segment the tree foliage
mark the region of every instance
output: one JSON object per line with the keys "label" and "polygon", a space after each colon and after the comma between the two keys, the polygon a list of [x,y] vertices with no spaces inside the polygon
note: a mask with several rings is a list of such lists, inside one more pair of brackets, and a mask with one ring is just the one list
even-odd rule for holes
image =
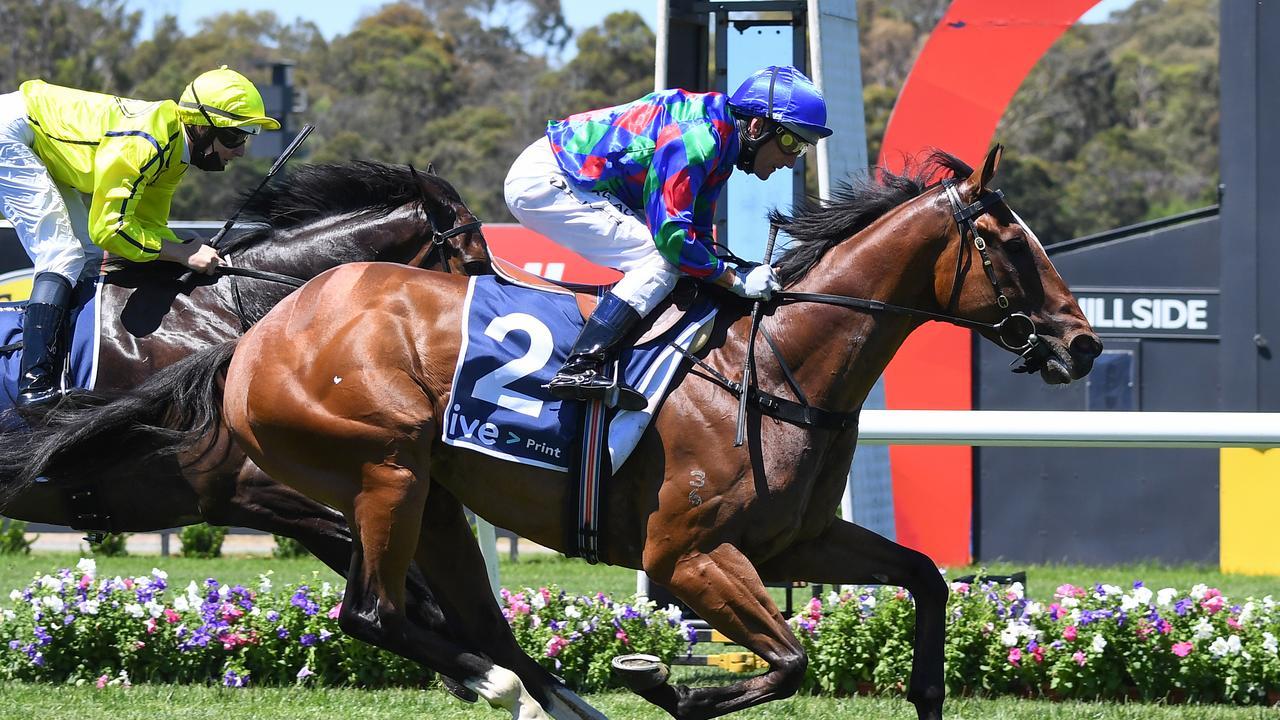
{"label": "tree foliage", "polygon": [[[149,29],[124,0],[0,0],[0,81],[11,90],[28,77],[147,99],[176,98],[194,75],[226,63],[261,83],[269,83],[270,63],[287,60],[295,64],[294,84],[307,96],[307,107],[291,119],[296,128],[309,121],[318,128],[299,156],[310,161],[372,160],[434,166],[454,183],[478,215],[492,222],[510,220],[500,189],[509,164],[552,118],[638,98],[652,87],[654,32],[635,11],[617,12],[573,38],[560,0],[401,0],[369,8],[348,32],[328,39],[307,20],[284,20],[269,9],[212,14],[187,36],[173,16],[162,17]],[[1104,23],[1074,26],[1047,52],[1012,101],[996,134],[1008,147],[1000,179],[1010,198],[1046,243],[1206,205],[1216,200],[1218,153],[1218,0],[1137,0]],[[894,103],[921,49],[950,0],[861,0],[858,4],[869,157],[876,158]],[[244,159],[221,175],[190,172],[174,200],[174,218],[220,218],[236,209],[238,193],[263,177],[270,159]]]}

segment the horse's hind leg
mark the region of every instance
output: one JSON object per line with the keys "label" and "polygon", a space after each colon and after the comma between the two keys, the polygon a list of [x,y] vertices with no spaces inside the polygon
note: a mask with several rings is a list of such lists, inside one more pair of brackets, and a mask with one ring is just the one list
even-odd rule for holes
{"label": "horse's hind leg", "polygon": [[763,586],[750,562],[732,545],[725,543],[705,553],[690,552],[667,564],[646,551],[645,568],[652,579],[667,587],[699,616],[738,644],[745,646],[768,663],[770,669],[764,674],[721,687],[684,688],[663,684],[638,694],[681,720],[690,720],[714,717],[794,694],[804,678],[807,662],[803,649]]}
{"label": "horse's hind leg", "polygon": [[354,500],[351,519],[356,541],[339,623],[347,634],[414,660],[465,685],[494,706],[510,710],[512,719],[533,720],[549,718],[530,695],[517,675],[482,656],[460,647],[436,629],[444,626],[445,620],[438,606],[428,596],[413,604],[411,617],[406,599],[406,572],[422,541],[421,525],[429,488],[428,479],[405,466],[385,462],[364,467],[361,490]]}
{"label": "horse's hind leg", "polygon": [[487,576],[483,571],[484,563],[461,505],[452,494],[437,484],[431,490],[424,519],[423,542],[417,557],[417,564],[422,569],[451,634],[502,666],[514,671],[541,705],[557,720],[604,720],[604,716],[567,688],[521,649],[493,597]]}
{"label": "horse's hind leg", "polygon": [[887,584],[902,586],[911,593],[916,605],[916,621],[912,670],[907,697],[916,707],[920,720],[940,720],[945,692],[944,665],[945,613],[948,588],[936,566],[926,555],[902,546],[862,527],[837,519],[823,534],[809,541],[792,546],[760,567],[761,576],[770,581],[805,581],[828,584]]}

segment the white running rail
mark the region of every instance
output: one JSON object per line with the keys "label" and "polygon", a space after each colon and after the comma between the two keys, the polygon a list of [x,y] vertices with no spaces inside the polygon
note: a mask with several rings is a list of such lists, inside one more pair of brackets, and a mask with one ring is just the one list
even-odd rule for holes
{"label": "white running rail", "polygon": [[860,418],[859,443],[885,445],[950,445],[1048,447],[1078,447],[1259,448],[1280,447],[1280,413],[1205,412],[1113,412],[1022,411],[864,410]]}

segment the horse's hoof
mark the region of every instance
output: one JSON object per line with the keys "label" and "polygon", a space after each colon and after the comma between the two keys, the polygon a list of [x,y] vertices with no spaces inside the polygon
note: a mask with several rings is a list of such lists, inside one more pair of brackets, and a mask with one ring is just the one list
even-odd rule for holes
{"label": "horse's hoof", "polygon": [[646,654],[633,654],[614,657],[611,664],[614,671],[632,692],[642,693],[666,683],[670,675],[670,670],[658,657]]}

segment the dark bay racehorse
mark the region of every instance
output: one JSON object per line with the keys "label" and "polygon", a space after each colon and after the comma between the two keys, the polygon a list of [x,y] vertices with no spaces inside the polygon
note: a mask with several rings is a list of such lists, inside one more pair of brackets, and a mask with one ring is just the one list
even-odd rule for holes
{"label": "dark bay racehorse", "polygon": [[[478,223],[452,186],[429,169],[424,175],[409,167],[361,162],[341,165],[303,165],[264,188],[247,205],[242,217],[255,228],[226,238],[218,249],[231,265],[307,279],[342,263],[375,260],[463,272],[488,269],[488,253]],[[207,521],[213,524],[254,528],[296,538],[344,572],[351,552],[344,520],[333,511],[266,477],[249,462],[234,471],[183,474],[175,463],[153,463],[116,475],[98,475],[92,461],[86,462],[92,473],[75,484],[78,501],[70,501],[66,487],[40,483],[19,494],[1,493],[0,513],[17,519],[105,531],[148,531]],[[131,389],[160,369],[199,350],[237,337],[296,287],[255,278],[193,276],[177,264],[156,262],[119,267],[105,275],[99,299],[102,322],[96,389],[107,391]],[[5,438],[10,445],[29,442],[24,435]]]}
{"label": "dark bay racehorse", "polygon": [[[630,680],[633,688],[677,718],[709,718],[791,695],[802,680],[808,660],[762,582],[803,580],[831,584],[891,583],[910,590],[917,608],[913,669],[907,695],[921,718],[942,718],[946,585],[930,558],[835,517],[857,440],[856,414],[869,390],[905,338],[932,313],[945,314],[1015,351],[1048,383],[1067,383],[1086,374],[1102,346],[1034,235],[989,185],[1000,159],[996,147],[977,173],[949,155],[936,158],[957,180],[932,185],[887,173],[826,206],[776,218],[797,242],[779,262],[785,297],[761,326],[778,352],[758,357],[759,391],[813,406],[809,416],[826,419],[801,426],[751,412],[745,448],[732,447],[737,399],[707,379],[739,375],[751,321],[739,304],[725,306],[702,367],[670,394],[640,444],[606,489],[605,561],[644,570],[722,632],[769,663],[765,674],[721,687],[673,687],[661,671]],[[247,454],[274,477],[341,511],[351,524],[355,545],[340,622],[346,632],[426,664],[521,718],[582,717],[586,710],[555,703],[564,696],[490,649],[505,625],[477,568],[480,559],[458,501],[495,523],[550,547],[566,551],[569,481],[563,473],[520,466],[442,444],[438,439],[462,338],[459,318],[467,282],[388,265],[357,264],[327,272],[281,303],[240,340],[201,353],[152,378],[136,395],[138,405],[168,407],[163,428],[134,429],[146,438],[168,438],[189,463],[211,462],[218,428],[227,427]],[[83,460],[84,439],[132,426],[140,414],[128,404],[101,408],[81,417],[74,441],[46,449],[27,474],[56,473]],[[414,561],[423,569],[437,606],[415,605],[405,592],[406,571]]]}

